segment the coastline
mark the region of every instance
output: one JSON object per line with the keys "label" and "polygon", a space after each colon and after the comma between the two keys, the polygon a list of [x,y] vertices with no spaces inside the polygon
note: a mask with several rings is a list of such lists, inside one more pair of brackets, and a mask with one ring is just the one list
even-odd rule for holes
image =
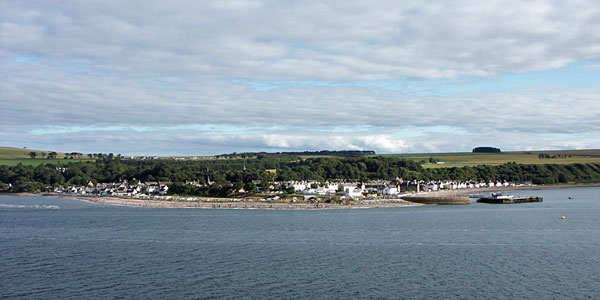
{"label": "coastline", "polygon": [[430,205],[420,203],[410,202],[410,197],[418,196],[439,197],[456,197],[480,194],[494,192],[502,192],[516,190],[540,190],[569,188],[592,187],[600,187],[599,183],[593,184],[576,184],[554,185],[543,185],[484,188],[467,189],[418,193],[401,195],[396,199],[364,200],[354,204],[312,203],[275,203],[251,201],[218,201],[218,202],[194,200],[190,201],[181,201],[125,198],[106,196],[91,196],[64,194],[48,193],[7,193],[3,195],[17,196],[52,197],[74,199],[108,205],[116,205],[142,207],[188,208],[217,209],[254,209],[277,210],[314,210],[337,209],[373,208],[394,207],[408,207],[426,205]]}
{"label": "coastline", "polygon": [[420,206],[421,204],[410,202],[400,199],[388,199],[380,201],[366,200],[361,203],[344,205],[345,204],[319,203],[275,203],[251,201],[246,202],[240,201],[221,201],[217,202],[195,201],[179,201],[165,200],[139,199],[104,196],[90,196],[63,194],[45,193],[9,193],[5,195],[20,196],[49,197],[73,199],[101,204],[125,206],[146,207],[183,208],[222,209],[253,209],[276,210],[314,210],[337,209],[379,208],[380,207],[401,207]]}

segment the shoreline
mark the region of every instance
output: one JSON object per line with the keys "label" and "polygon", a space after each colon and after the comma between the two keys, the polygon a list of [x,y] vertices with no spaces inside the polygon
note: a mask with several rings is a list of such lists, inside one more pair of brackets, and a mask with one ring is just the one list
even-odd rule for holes
{"label": "shoreline", "polygon": [[250,201],[251,202],[229,201],[210,202],[202,201],[175,201],[163,200],[141,199],[125,198],[106,196],[90,196],[46,193],[8,193],[5,195],[19,196],[50,197],[72,199],[96,203],[100,204],[137,207],[153,207],[176,208],[224,209],[251,209],[274,210],[315,210],[338,209],[357,209],[387,207],[409,207],[423,205],[417,203],[409,202],[400,198],[396,199],[388,199],[382,200],[378,203],[372,200],[365,200],[373,203],[340,204],[326,203],[270,203]]}
{"label": "shoreline", "polygon": [[179,201],[125,198],[106,196],[90,196],[63,194],[47,193],[7,193],[4,195],[15,196],[24,196],[51,197],[73,199],[108,205],[115,205],[141,207],[189,208],[216,209],[252,209],[275,210],[315,210],[338,209],[374,208],[395,207],[408,207],[426,205],[431,205],[412,202],[408,199],[412,196],[445,197],[454,197],[472,195],[494,192],[500,192],[518,190],[541,190],[588,187],[600,187],[599,183],[593,184],[540,185],[467,189],[443,191],[414,193],[401,195],[396,199],[364,200],[354,204],[312,203],[270,203],[251,201],[247,202],[241,201],[222,201],[216,202],[195,200],[189,201]]}

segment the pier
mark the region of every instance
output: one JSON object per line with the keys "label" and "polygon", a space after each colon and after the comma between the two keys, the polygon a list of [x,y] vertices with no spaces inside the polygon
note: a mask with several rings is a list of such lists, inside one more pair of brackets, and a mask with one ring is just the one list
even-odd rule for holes
{"label": "pier", "polygon": [[496,195],[498,196],[487,197],[483,197],[477,200],[477,202],[487,203],[494,204],[511,204],[520,203],[539,202],[543,202],[543,197],[537,196],[528,196],[518,197],[510,196]]}

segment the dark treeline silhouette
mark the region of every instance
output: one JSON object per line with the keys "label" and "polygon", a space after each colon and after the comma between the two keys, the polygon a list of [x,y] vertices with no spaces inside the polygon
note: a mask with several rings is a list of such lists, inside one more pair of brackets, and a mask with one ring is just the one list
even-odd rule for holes
{"label": "dark treeline silhouette", "polygon": [[325,156],[348,157],[359,157],[369,155],[374,155],[377,153],[375,151],[349,150],[329,151],[331,150],[323,150],[319,151],[313,151],[291,152],[276,152],[272,153],[262,152],[247,152],[241,153],[221,154],[216,157],[231,158],[238,157],[243,158],[258,157],[262,158],[270,156]]}
{"label": "dark treeline silhouette", "polygon": [[501,151],[501,149],[493,147],[477,147],[472,150],[473,153],[500,153]]}

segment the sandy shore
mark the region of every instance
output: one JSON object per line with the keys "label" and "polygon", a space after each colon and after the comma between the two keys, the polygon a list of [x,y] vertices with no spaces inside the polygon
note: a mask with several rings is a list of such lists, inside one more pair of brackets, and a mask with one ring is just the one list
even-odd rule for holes
{"label": "sandy shore", "polygon": [[250,201],[202,201],[198,200],[184,201],[144,199],[127,198],[103,196],[89,196],[64,194],[46,193],[35,194],[31,193],[15,193],[6,195],[23,196],[40,196],[64,198],[74,199],[109,205],[136,206],[147,207],[186,208],[225,209],[263,209],[308,210],[339,209],[373,208],[380,207],[406,207],[423,205],[406,201],[402,199],[368,200],[346,205],[342,204],[322,203],[277,203]]}
{"label": "sandy shore", "polygon": [[193,201],[173,201],[157,200],[135,199],[128,199],[108,197],[74,197],[77,199],[104,204],[150,207],[192,208],[229,209],[274,209],[297,210],[311,210],[334,209],[364,208],[383,207],[399,207],[420,205],[399,199],[392,201],[387,201],[384,203],[363,203],[348,205],[325,203],[280,203],[258,202],[253,201],[245,202],[229,202],[223,201],[215,202]]}

